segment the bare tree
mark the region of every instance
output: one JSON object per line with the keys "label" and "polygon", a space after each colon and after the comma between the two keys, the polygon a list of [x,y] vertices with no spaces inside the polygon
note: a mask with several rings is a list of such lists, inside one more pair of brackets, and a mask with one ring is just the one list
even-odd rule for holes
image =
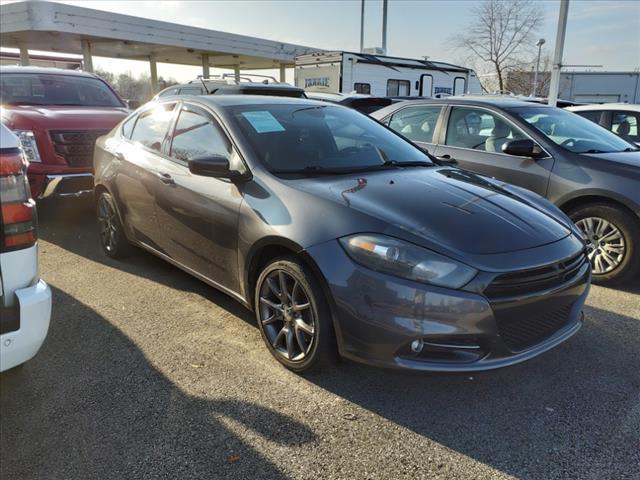
{"label": "bare tree", "polygon": [[[134,77],[131,72],[121,73],[117,75],[108,71],[102,70],[98,68],[95,73],[112,85],[121,96],[126,99],[131,99],[141,101],[146,101],[153,96],[150,85],[150,79],[148,75],[144,73],[137,77]],[[158,84],[161,89],[177,83],[177,81],[172,77],[164,79],[161,75],[158,79]]]}
{"label": "bare tree", "polygon": [[505,89],[504,73],[516,64],[523,63],[519,60],[531,50],[536,33],[543,24],[543,15],[538,5],[530,0],[486,0],[472,9],[472,15],[474,19],[463,32],[451,38],[454,49],[464,51],[483,63],[489,65],[496,74],[500,91]]}

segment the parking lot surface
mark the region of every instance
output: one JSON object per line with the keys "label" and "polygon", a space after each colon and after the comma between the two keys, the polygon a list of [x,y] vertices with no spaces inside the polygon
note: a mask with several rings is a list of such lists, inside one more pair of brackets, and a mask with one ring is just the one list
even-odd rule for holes
{"label": "parking lot surface", "polygon": [[273,359],[263,345],[252,313],[230,298],[142,250],[126,261],[112,261],[101,253],[91,213],[59,203],[40,206],[41,274],[53,289],[53,310],[49,335],[39,355],[20,369],[0,376],[0,474],[5,479],[139,479],[143,478],[220,479],[492,479],[496,478],[551,479],[640,479],[640,286],[621,291],[594,286],[587,302],[585,325],[577,335],[559,347],[527,363],[503,370],[471,375],[437,375],[383,371],[344,361],[337,368],[302,377],[286,371]]}

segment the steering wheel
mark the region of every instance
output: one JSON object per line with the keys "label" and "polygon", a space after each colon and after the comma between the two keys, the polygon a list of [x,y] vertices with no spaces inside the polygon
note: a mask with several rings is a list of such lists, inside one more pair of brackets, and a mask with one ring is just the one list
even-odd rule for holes
{"label": "steering wheel", "polygon": [[562,147],[566,147],[570,145],[575,146],[576,140],[577,139],[572,138],[568,138],[559,145]]}

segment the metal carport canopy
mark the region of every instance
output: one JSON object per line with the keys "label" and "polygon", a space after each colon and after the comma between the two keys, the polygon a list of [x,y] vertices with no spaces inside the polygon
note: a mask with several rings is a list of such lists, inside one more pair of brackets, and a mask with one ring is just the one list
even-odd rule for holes
{"label": "metal carport canopy", "polygon": [[21,2],[2,5],[0,19],[0,46],[21,49],[23,63],[28,63],[26,49],[81,54],[85,55],[85,69],[92,70],[91,55],[107,57],[150,61],[153,77],[156,62],[162,62],[186,65],[202,65],[204,73],[208,73],[208,66],[234,69],[237,75],[239,70],[280,68],[283,76],[284,67],[293,66],[295,56],[319,50],[303,46],[206,29],[62,4],[39,2]]}

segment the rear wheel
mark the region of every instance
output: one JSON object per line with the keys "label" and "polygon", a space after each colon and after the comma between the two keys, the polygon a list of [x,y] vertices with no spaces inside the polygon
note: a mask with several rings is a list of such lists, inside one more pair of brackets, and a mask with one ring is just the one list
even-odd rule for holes
{"label": "rear wheel", "polygon": [[255,302],[256,317],[261,334],[269,350],[277,360],[292,371],[301,372],[325,366],[334,362],[336,358],[336,347],[333,326],[329,308],[317,280],[305,265],[294,257],[283,257],[273,261],[264,268],[259,277],[256,285]]}
{"label": "rear wheel", "polygon": [[113,258],[123,258],[131,254],[132,248],[125,235],[118,215],[113,197],[107,191],[102,191],[99,195],[96,204],[97,218],[99,227],[100,241],[102,249],[107,255]]}
{"label": "rear wheel", "polygon": [[640,241],[640,222],[629,213],[612,205],[598,204],[592,204],[579,207],[570,212],[570,216],[582,233],[587,245],[588,256],[592,266],[593,282],[599,284],[611,284],[625,282],[636,276],[640,271],[640,253],[637,248]]}

